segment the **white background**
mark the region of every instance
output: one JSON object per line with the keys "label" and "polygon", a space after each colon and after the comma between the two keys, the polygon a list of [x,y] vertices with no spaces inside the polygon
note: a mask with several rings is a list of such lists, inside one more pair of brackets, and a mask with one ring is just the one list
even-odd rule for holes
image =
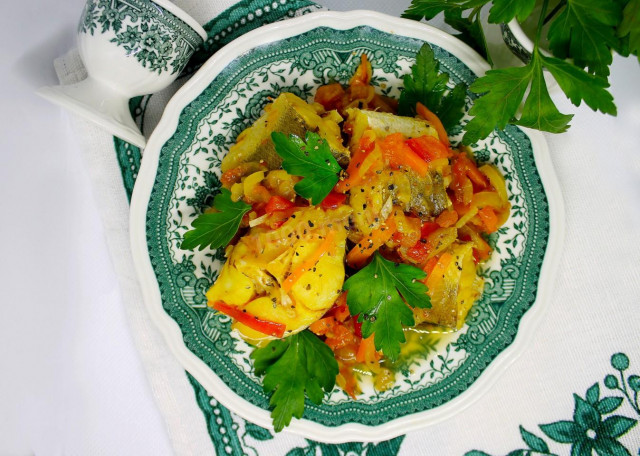
{"label": "white background", "polygon": [[[11,2],[2,5],[0,107],[0,238],[2,242],[0,275],[0,455],[129,455],[171,455],[171,450],[163,422],[155,406],[130,334],[85,164],[68,127],[66,113],[32,94],[38,86],[56,83],[51,61],[74,46],[76,25],[84,2],[80,0]],[[559,137],[547,136],[561,182],[568,214],[568,232],[563,267],[572,269],[576,275],[559,274],[557,306],[579,294],[602,301],[637,306],[629,321],[618,321],[638,328],[639,289],[637,236],[640,216],[640,72],[637,60],[615,58],[611,88],[620,112],[615,120],[560,102],[562,112],[577,112],[571,132]],[[326,0],[319,2],[333,9],[344,10],[367,7],[398,16],[410,2]],[[627,276],[613,277],[599,267],[603,258],[593,253],[612,241],[609,253],[624,266]],[[610,333],[607,349],[639,355],[638,342],[622,329],[619,336]],[[579,330],[579,321],[598,322],[596,306],[592,314],[586,311],[565,323],[548,322],[550,329],[565,328],[567,335]],[[589,182],[579,182],[571,167],[584,158],[596,172],[582,176]],[[543,403],[531,423],[545,419]],[[558,395],[571,400],[572,385]],[[493,451],[513,449],[497,443]],[[595,361],[606,367],[607,357]]]}

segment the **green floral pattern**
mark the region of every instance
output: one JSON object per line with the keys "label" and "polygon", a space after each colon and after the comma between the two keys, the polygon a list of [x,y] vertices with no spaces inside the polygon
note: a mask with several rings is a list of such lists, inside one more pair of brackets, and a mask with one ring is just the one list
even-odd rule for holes
{"label": "green floral pattern", "polygon": [[[611,366],[617,371],[617,375],[611,373],[605,377],[603,382],[607,389],[623,394],[602,397],[600,384],[596,383],[586,390],[584,397],[574,394],[574,412],[571,420],[563,420],[540,425],[540,429],[551,441],[570,446],[570,456],[591,456],[595,453],[599,456],[629,456],[633,454],[618,440],[637,425],[638,419],[616,413],[625,404],[640,418],[638,399],[640,388],[640,376],[625,374],[629,366],[629,357],[623,353],[616,353],[611,358]],[[511,451],[508,456],[523,456],[536,454],[549,455],[566,454],[551,452],[550,443],[520,426],[520,433],[527,448]],[[464,456],[490,456],[490,454],[473,449]]]}
{"label": "green floral pattern", "polygon": [[121,47],[144,67],[153,72],[161,73],[170,69],[172,74],[182,71],[192,54],[202,43],[202,39],[197,32],[176,16],[147,0],[88,0],[79,25],[79,32],[92,35],[101,34],[108,36],[110,41]]}
{"label": "green floral pattern", "polygon": [[[361,52],[368,55],[374,69],[374,83],[385,86],[385,93],[398,97],[402,74],[408,72],[421,41],[384,33],[368,27],[357,27],[346,31],[318,28],[290,39],[263,46],[240,57],[225,69],[182,111],[177,130],[161,149],[158,170],[147,213],[147,234],[152,264],[159,282],[165,310],[182,328],[185,345],[209,365],[216,375],[241,397],[266,410],[268,402],[249,360],[250,346],[241,340],[223,338],[229,324],[223,317],[191,302],[193,290],[188,288],[187,299],[176,275],[190,262],[195,279],[213,283],[223,258],[220,251],[185,252],[180,249],[180,243],[192,220],[200,212],[203,199],[218,188],[211,174],[218,175],[221,159],[240,132],[258,117],[269,95],[274,96],[283,91],[294,90],[303,98],[312,99],[314,86],[336,80],[346,83],[358,63]],[[430,410],[460,395],[478,378],[495,357],[511,344],[517,332],[520,318],[535,302],[537,279],[545,251],[549,228],[547,200],[536,169],[529,139],[521,130],[512,127],[494,135],[477,146],[481,156],[498,166],[506,177],[513,207],[511,219],[494,240],[495,254],[483,273],[486,277],[486,291],[467,326],[458,333],[443,335],[433,343],[433,349],[410,368],[400,372],[393,388],[381,394],[368,385],[359,401],[355,402],[337,388],[321,406],[307,405],[305,418],[331,427],[349,422],[376,425],[410,413]],[[436,56],[455,82],[472,82],[474,75],[462,62],[441,48],[435,47]]]}

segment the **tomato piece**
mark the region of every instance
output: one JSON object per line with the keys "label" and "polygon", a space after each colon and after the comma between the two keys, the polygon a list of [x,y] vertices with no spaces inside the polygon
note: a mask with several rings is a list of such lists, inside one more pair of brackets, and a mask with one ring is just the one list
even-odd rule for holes
{"label": "tomato piece", "polygon": [[331,191],[323,200],[320,205],[322,209],[327,210],[332,209],[336,209],[345,202],[347,195],[333,191]]}
{"label": "tomato piece", "polygon": [[248,327],[264,334],[279,338],[282,338],[286,329],[286,325],[284,324],[261,319],[249,314],[234,306],[228,305],[221,301],[216,301],[208,304],[213,308],[236,320],[240,323]]}
{"label": "tomato piece", "polygon": [[421,264],[426,261],[431,249],[426,239],[422,239],[413,246],[406,250],[406,257],[411,260],[417,264]]}
{"label": "tomato piece", "polygon": [[455,176],[467,176],[478,188],[484,189],[489,186],[488,178],[480,171],[472,160],[463,153],[458,153],[455,157],[453,161],[452,171]]}
{"label": "tomato piece", "polygon": [[273,195],[268,201],[264,209],[266,214],[271,214],[277,211],[284,211],[295,207],[294,203],[278,195]]}
{"label": "tomato piece", "polygon": [[358,338],[362,338],[362,322],[358,321],[359,314],[358,314],[353,317],[354,325],[354,333]]}
{"label": "tomato piece", "polygon": [[407,144],[415,153],[428,162],[443,158],[448,158],[452,155],[451,152],[440,140],[433,136],[424,135],[419,137],[408,139]]}
{"label": "tomato piece", "polygon": [[427,239],[429,235],[436,231],[436,230],[440,228],[439,224],[435,222],[423,222],[421,229],[421,239]]}
{"label": "tomato piece", "polygon": [[328,111],[335,109],[341,109],[343,104],[342,100],[345,95],[345,91],[340,83],[332,83],[319,87],[315,95],[314,100],[323,106]]}

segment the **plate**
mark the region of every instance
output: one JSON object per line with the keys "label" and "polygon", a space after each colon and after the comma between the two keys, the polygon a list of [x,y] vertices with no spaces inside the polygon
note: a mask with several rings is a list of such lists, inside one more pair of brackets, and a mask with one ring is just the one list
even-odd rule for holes
{"label": "plate", "polygon": [[[443,70],[451,74],[452,83],[471,82],[489,67],[475,52],[453,37],[423,24],[368,11],[320,12],[266,26],[250,32],[219,51],[173,96],[147,145],[131,204],[131,236],[133,253],[147,308],[178,360],[220,403],[245,419],[271,429],[268,399],[248,357],[252,347],[230,333],[230,319],[207,308],[204,293],[213,282],[224,259],[223,249],[198,252],[180,250],[181,239],[200,210],[211,204],[212,195],[219,186],[219,162],[239,133],[259,117],[267,100],[286,90],[311,100],[317,86],[336,80],[346,84],[364,52],[373,66],[373,82],[382,93],[397,97],[402,76],[407,73],[422,43],[430,43]],[[426,337],[423,355],[412,358],[399,372],[394,386],[381,394],[369,389],[355,402],[337,387],[319,407],[307,401],[303,418],[292,422],[287,430],[311,439],[331,443],[350,441],[381,441],[442,420],[460,412],[490,387],[519,353],[531,346],[535,329],[547,305],[563,229],[561,200],[544,139],[540,134],[510,126],[502,132],[495,132],[474,147],[477,161],[494,163],[505,175],[512,208],[509,222],[489,239],[496,249],[482,273],[486,280],[484,295],[473,307],[461,332]],[[469,92],[467,106],[474,95]]]}

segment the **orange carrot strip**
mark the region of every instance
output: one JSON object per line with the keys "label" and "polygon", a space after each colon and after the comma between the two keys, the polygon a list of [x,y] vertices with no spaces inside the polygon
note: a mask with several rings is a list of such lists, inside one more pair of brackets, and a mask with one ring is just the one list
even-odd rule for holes
{"label": "orange carrot strip", "polygon": [[429,122],[435,129],[438,134],[440,141],[444,144],[446,148],[450,148],[450,143],[445,129],[442,123],[438,117],[425,106],[421,103],[417,103],[416,110],[418,115]]}
{"label": "orange carrot strip", "polygon": [[311,330],[314,334],[319,335],[324,335],[328,332],[335,326],[336,322],[333,316],[322,318],[316,321],[309,326],[309,330]]}
{"label": "orange carrot strip", "polygon": [[449,227],[455,224],[458,219],[458,215],[456,211],[452,209],[442,211],[435,221],[441,227]]}
{"label": "orange carrot strip", "polygon": [[384,223],[372,231],[368,236],[364,238],[347,253],[347,262],[351,267],[358,268],[362,267],[368,258],[380,247],[390,239],[397,229],[393,215],[390,215]]}
{"label": "orange carrot strip", "polygon": [[424,176],[428,174],[429,170],[429,164],[423,159],[407,145],[401,133],[394,133],[385,137],[380,144],[385,160],[393,167],[407,167],[412,169],[417,172],[420,176]]}
{"label": "orange carrot strip", "polygon": [[486,206],[478,211],[478,215],[482,221],[483,226],[484,226],[487,233],[492,233],[496,231],[498,227],[498,221],[497,216],[493,208],[489,206]]}
{"label": "orange carrot strip", "polygon": [[320,245],[300,266],[291,272],[289,276],[285,280],[282,285],[283,290],[288,293],[292,287],[300,278],[304,273],[312,269],[322,257],[330,251],[334,247],[335,231],[329,231]]}
{"label": "orange carrot strip", "polygon": [[364,363],[375,359],[375,351],[374,335],[372,334],[367,338],[363,338],[360,343],[356,355],[356,361],[360,363]]}
{"label": "orange carrot strip", "polygon": [[367,57],[364,53],[361,56],[361,61],[355,72],[349,82],[349,86],[368,85],[372,75],[372,69]]}

